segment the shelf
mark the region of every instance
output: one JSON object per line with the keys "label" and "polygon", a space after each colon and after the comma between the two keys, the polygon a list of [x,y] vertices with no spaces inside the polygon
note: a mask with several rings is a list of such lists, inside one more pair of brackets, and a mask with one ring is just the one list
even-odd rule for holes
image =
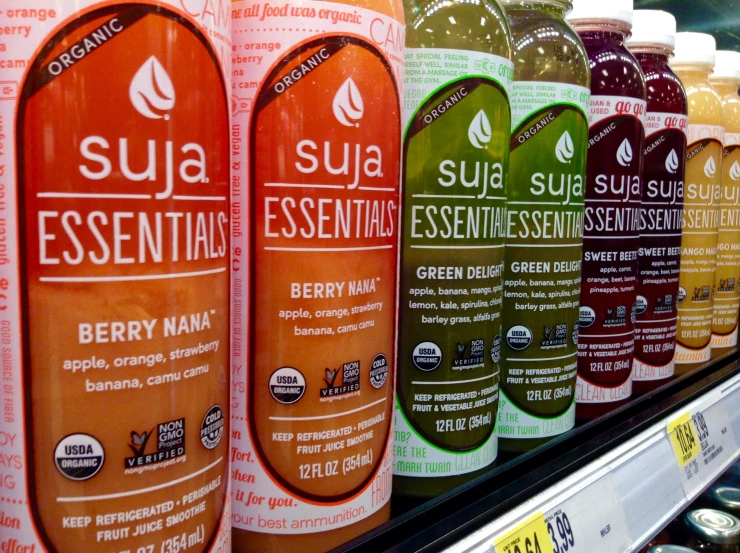
{"label": "shelf", "polygon": [[[540,514],[556,528],[559,517],[562,526],[564,512],[572,529],[573,544],[566,549],[560,542],[556,553],[628,553],[638,550],[695,498],[740,455],[740,354],[735,351],[595,421],[590,422],[529,453],[503,463],[489,473],[447,494],[401,513],[409,506],[396,498],[394,506],[395,517],[391,522],[337,550],[343,553],[413,553],[505,553],[494,548],[494,541]],[[708,431],[701,453],[684,468],[680,467],[667,431],[668,423],[685,413],[702,417]],[[555,529],[556,542],[562,539]]]}

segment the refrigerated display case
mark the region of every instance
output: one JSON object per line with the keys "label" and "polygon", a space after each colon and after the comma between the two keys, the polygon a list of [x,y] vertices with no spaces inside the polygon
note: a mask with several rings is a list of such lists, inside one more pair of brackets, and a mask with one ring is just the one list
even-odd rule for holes
{"label": "refrigerated display case", "polygon": [[[740,470],[733,464],[740,459],[740,350],[734,350],[651,392],[634,398],[627,404],[595,420],[578,423],[575,429],[523,455],[500,453],[496,465],[487,473],[441,496],[427,501],[412,501],[397,497],[392,500],[393,517],[388,523],[335,550],[334,553],[552,553],[638,553],[675,518],[685,512],[722,475],[733,474],[740,483]],[[675,14],[679,30],[714,34],[719,49],[740,51],[740,1],[636,0],[635,9],[661,9]]]}

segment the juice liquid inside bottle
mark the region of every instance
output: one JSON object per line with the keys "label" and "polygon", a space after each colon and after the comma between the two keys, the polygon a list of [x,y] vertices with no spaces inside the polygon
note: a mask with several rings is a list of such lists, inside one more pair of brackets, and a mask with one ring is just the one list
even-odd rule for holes
{"label": "juice liquid inside bottle", "polygon": [[[510,33],[501,7],[491,0],[474,3],[456,1],[443,4],[421,0],[405,2],[407,28],[404,115],[404,176],[403,255],[400,290],[399,369],[394,435],[404,437],[396,443],[394,459],[394,493],[411,496],[431,497],[445,492],[484,472],[497,457],[496,419],[501,331],[501,310],[510,116],[509,95],[513,74]],[[455,230],[448,233],[446,224],[454,221]]]}
{"label": "juice liquid inside bottle", "polygon": [[14,0],[3,2],[0,25],[27,31],[3,42],[3,51],[18,62],[2,69],[3,78],[14,83],[0,107],[3,136],[0,267],[3,319],[4,414],[0,434],[14,438],[3,446],[2,496],[4,524],[0,534],[1,550],[58,553],[167,550],[185,546],[194,553],[223,551],[229,548],[229,272],[229,149],[227,137],[230,111],[228,73],[230,18],[190,17],[176,0],[150,3],[99,1]]}
{"label": "juice liquid inside bottle", "polygon": [[688,114],[689,119],[684,204],[684,219],[678,311],[678,323],[675,359],[675,375],[682,375],[710,360],[718,233],[721,196],[721,177],[722,143],[724,133],[722,101],[708,80],[714,65],[715,43],[713,36],[699,33],[677,33],[675,54],[670,64],[682,82],[687,93],[689,105]]}
{"label": "juice liquid inside bottle", "polygon": [[737,93],[740,82],[740,53],[727,51],[718,51],[714,73],[710,77],[710,82],[722,100],[725,130],[722,161],[722,195],[718,235],[716,287],[712,331],[712,356],[717,357],[737,346],[738,332],[738,311],[740,307],[740,254],[737,250],[740,239],[740,98]]}
{"label": "juice liquid inside bottle", "polygon": [[641,249],[635,342],[635,358],[633,364],[633,392],[642,393],[657,388],[673,376],[677,321],[676,303],[678,295],[683,212],[687,118],[687,98],[681,82],[667,64],[675,45],[676,18],[666,12],[654,10],[636,10],[634,14],[632,35],[626,43],[641,65],[647,84],[647,116],[640,245]]}
{"label": "juice liquid inside bottle", "polygon": [[[356,2],[290,1],[278,6],[252,1],[233,3],[235,112],[232,133],[234,203],[248,219],[234,224],[235,252],[234,304],[235,337],[232,358],[236,367],[243,367],[234,400],[235,426],[233,468],[234,552],[325,552],[389,520],[391,485],[391,440],[395,364],[401,129],[400,96],[404,39],[403,10],[399,2],[373,0]],[[252,51],[252,35],[272,44],[272,50]]]}
{"label": "juice liquid inside bottle", "polygon": [[632,1],[624,0],[606,3],[594,0],[577,0],[568,19],[578,33],[588,53],[591,70],[591,91],[590,134],[585,197],[585,213],[580,317],[577,398],[577,418],[595,418],[627,402],[632,394],[631,374],[634,351],[634,325],[636,310],[640,216],[644,143],[644,122],[646,107],[645,82],[638,62],[623,44],[631,26]]}
{"label": "juice liquid inside bottle", "polygon": [[[514,39],[515,80],[512,96],[512,128],[508,214],[510,222],[507,239],[505,280],[508,286],[503,300],[502,387],[498,426],[501,448],[513,451],[526,451],[572,428],[575,423],[575,396],[585,180],[590,90],[590,73],[587,54],[578,36],[563,18],[572,6],[570,1],[550,0],[533,4],[527,1],[507,0],[504,5]],[[534,384],[530,377],[553,376],[555,381]]]}

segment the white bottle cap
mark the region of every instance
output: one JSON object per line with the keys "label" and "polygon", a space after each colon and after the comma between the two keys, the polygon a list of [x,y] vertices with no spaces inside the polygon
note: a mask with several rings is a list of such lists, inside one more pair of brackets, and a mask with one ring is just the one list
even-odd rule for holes
{"label": "white bottle cap", "polygon": [[676,20],[674,16],[667,12],[658,10],[635,10],[633,14],[632,29],[632,36],[626,40],[628,47],[633,47],[637,45],[658,45],[665,46],[671,49],[675,48]]}
{"label": "white bottle cap", "polygon": [[715,62],[716,42],[713,36],[708,34],[691,32],[681,32],[676,34],[676,44],[673,58],[670,65],[683,64],[700,64],[714,66]]}
{"label": "white bottle cap", "polygon": [[566,17],[568,21],[573,22],[579,20],[591,20],[616,21],[632,25],[633,0],[573,0],[573,10]]}
{"label": "white bottle cap", "polygon": [[732,51],[717,50],[716,55],[716,62],[714,72],[711,78],[714,79],[731,79],[740,81],[740,53]]}

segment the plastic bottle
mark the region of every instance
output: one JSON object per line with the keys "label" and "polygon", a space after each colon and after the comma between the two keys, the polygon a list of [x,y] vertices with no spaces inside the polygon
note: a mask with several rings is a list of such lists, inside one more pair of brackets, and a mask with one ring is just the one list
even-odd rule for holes
{"label": "plastic bottle", "polygon": [[740,97],[737,92],[740,85],[740,53],[729,51],[717,51],[714,73],[710,77],[710,82],[722,100],[725,131],[721,181],[722,195],[719,224],[716,284],[711,346],[713,357],[721,355],[737,345],[738,331],[738,311],[740,307],[740,253],[736,250],[740,242]]}
{"label": "plastic bottle", "polygon": [[[512,129],[507,242],[504,301],[504,338],[502,346],[502,389],[498,425],[501,447],[512,450],[528,450],[548,439],[572,428],[575,423],[575,395],[583,221],[590,84],[588,58],[580,39],[563,18],[573,4],[568,0],[546,0],[533,4],[526,0],[509,0],[504,4],[514,38],[515,80],[512,97]],[[534,384],[524,377],[524,369],[555,377],[556,383]]]}
{"label": "plastic bottle", "polygon": [[217,18],[186,13],[177,0],[164,0],[155,4],[110,1],[3,0],[0,21],[2,29],[23,29],[3,42],[4,57],[17,63],[3,65],[4,101],[0,103],[0,151],[4,152],[0,177],[0,302],[3,351],[2,490],[1,550],[14,552],[91,553],[186,550],[201,553],[230,550],[229,449],[229,143],[230,84],[228,71],[230,12]]}
{"label": "plastic bottle", "polygon": [[[406,1],[407,39],[403,110],[404,144],[404,196],[402,273],[400,287],[399,371],[394,430],[403,438],[394,449],[394,493],[416,496],[434,496],[453,488],[485,471],[497,457],[496,415],[498,406],[502,292],[510,122],[509,94],[513,76],[510,33],[501,7],[493,0],[475,4],[459,0],[442,5],[424,0]],[[473,409],[455,410],[465,402],[477,403]]]}
{"label": "plastic bottle", "polygon": [[[401,145],[400,90],[403,72],[404,25],[401,2],[378,0],[338,2],[290,0],[281,4],[251,1],[234,3],[234,119],[232,133],[233,196],[238,218],[234,220],[234,326],[233,372],[238,373],[232,409],[236,422],[233,443],[234,552],[324,552],[388,520],[390,508],[398,266]],[[255,37],[269,48],[255,50]]]}
{"label": "plastic bottle", "polygon": [[643,178],[644,187],[641,217],[640,268],[635,335],[635,358],[633,364],[633,392],[641,393],[654,389],[673,377],[677,322],[676,302],[678,295],[683,213],[687,118],[687,97],[682,84],[667,64],[675,46],[676,20],[670,13],[654,10],[638,10],[634,12],[632,35],[626,43],[640,63],[647,83],[647,113],[645,155]]}
{"label": "plastic bottle", "polygon": [[640,214],[646,106],[645,82],[638,62],[623,44],[631,29],[632,0],[577,0],[568,19],[583,41],[589,56],[591,71],[590,131],[585,200],[584,247],[581,290],[577,396],[577,418],[594,418],[629,400],[632,392],[631,372],[634,349],[634,324],[636,313]]}
{"label": "plastic bottle", "polygon": [[689,121],[684,206],[684,220],[678,312],[678,325],[675,361],[675,375],[681,375],[709,360],[711,348],[711,332],[716,264],[716,253],[719,216],[722,143],[724,132],[721,100],[707,79],[714,66],[716,43],[712,36],[699,33],[677,33],[675,54],[670,64],[683,83],[689,100]]}

